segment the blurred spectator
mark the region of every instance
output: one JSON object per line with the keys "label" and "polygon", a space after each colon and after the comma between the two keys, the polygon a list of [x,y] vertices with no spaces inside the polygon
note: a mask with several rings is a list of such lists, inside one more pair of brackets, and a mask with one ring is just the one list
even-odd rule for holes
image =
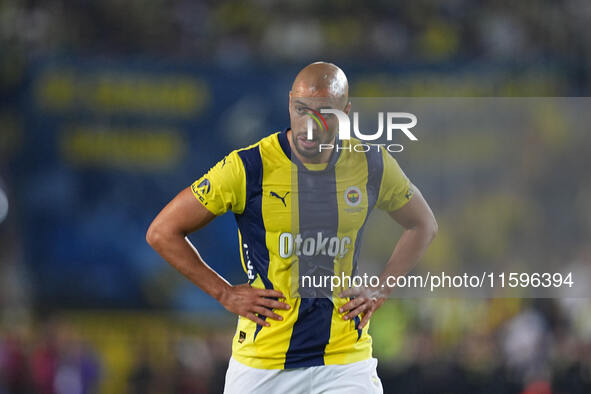
{"label": "blurred spectator", "polygon": [[43,337],[39,338],[39,341],[32,351],[31,358],[31,380],[35,391],[41,394],[55,394],[55,381],[58,364],[58,354],[57,345],[55,341],[53,332],[47,331]]}
{"label": "blurred spectator", "polygon": [[155,374],[149,360],[148,347],[143,347],[137,352],[134,365],[130,373],[129,379],[130,393],[136,394],[153,393],[154,391],[154,384],[156,380]]}
{"label": "blurred spectator", "polygon": [[29,377],[26,358],[22,342],[16,335],[8,335],[3,338],[0,335],[0,393],[3,393],[2,388],[7,393],[12,393],[16,394],[27,393],[29,381]]}

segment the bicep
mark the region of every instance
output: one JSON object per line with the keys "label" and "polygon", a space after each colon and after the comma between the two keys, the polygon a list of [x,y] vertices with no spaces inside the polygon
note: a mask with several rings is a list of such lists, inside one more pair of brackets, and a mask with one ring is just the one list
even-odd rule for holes
{"label": "bicep", "polygon": [[419,189],[414,185],[410,184],[413,189],[413,194],[411,199],[402,207],[394,211],[389,212],[389,215],[398,223],[406,229],[414,228],[420,226],[431,226],[436,228],[436,222],[432,211]]}
{"label": "bicep", "polygon": [[183,190],[172,200],[164,207],[154,220],[151,227],[155,226],[161,228],[163,228],[170,232],[174,232],[188,234],[197,230],[203,227],[213,220],[216,216],[211,212],[201,203],[197,200],[190,187],[188,187]]}

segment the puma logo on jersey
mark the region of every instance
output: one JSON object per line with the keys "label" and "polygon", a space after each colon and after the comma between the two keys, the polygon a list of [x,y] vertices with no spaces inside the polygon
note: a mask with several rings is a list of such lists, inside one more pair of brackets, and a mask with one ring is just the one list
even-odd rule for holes
{"label": "puma logo on jersey", "polygon": [[284,206],[286,207],[286,203],[285,200],[286,196],[290,193],[289,191],[285,193],[286,194],[282,197],[276,193],[272,191],[270,191],[270,195],[271,197],[275,197],[281,200]]}

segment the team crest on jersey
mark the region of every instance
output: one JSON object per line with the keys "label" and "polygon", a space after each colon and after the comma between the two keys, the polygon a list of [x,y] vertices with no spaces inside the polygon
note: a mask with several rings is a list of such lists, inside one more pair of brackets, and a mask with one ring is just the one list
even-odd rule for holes
{"label": "team crest on jersey", "polygon": [[350,186],[352,187],[347,188],[344,194],[344,198],[346,203],[350,206],[354,207],[360,204],[362,199],[362,195],[361,191],[358,187],[354,186]]}

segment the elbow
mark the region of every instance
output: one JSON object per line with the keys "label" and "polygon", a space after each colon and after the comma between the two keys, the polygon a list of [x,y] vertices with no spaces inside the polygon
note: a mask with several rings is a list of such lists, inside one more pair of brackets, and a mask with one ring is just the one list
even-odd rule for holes
{"label": "elbow", "polygon": [[438,224],[434,216],[433,215],[427,229],[427,230],[429,242],[430,243],[434,240],[438,232],[439,228],[438,229]]}
{"label": "elbow", "polygon": [[160,227],[154,222],[152,222],[152,223],[149,227],[146,233],[146,240],[147,242],[152,248],[157,249],[158,245],[160,245],[162,242],[163,237],[163,233]]}
{"label": "elbow", "polygon": [[419,223],[416,228],[428,245],[435,239],[438,232],[438,225],[436,220],[433,215],[429,217]]}
{"label": "elbow", "polygon": [[436,236],[438,232],[438,225],[434,217],[432,217],[428,220],[424,220],[411,227],[407,228],[407,230],[410,230],[416,233],[417,236],[420,237],[421,241],[428,245],[432,243]]}
{"label": "elbow", "polygon": [[187,234],[183,232],[174,227],[169,223],[163,221],[156,218],[151,224],[148,229],[146,233],[146,240],[149,245],[158,252],[163,249],[164,246],[178,239],[183,239]]}

